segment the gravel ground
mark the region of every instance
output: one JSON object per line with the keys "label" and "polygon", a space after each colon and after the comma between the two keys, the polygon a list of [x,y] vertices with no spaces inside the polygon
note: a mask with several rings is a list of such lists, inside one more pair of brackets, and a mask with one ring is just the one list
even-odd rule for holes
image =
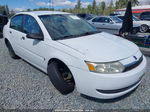
{"label": "gravel ground", "polygon": [[95,99],[86,98],[80,95],[76,90],[72,93],[66,96],[61,95],[53,86],[49,80],[48,76],[35,68],[21,59],[19,60],[15,60],[11,59],[6,48],[4,44],[3,39],[0,39],[0,109],[54,109],[150,109],[150,66],[150,57],[147,57],[148,65],[146,71],[146,73],[140,86],[133,92],[127,96],[123,97],[119,99],[108,101],[106,101]]}

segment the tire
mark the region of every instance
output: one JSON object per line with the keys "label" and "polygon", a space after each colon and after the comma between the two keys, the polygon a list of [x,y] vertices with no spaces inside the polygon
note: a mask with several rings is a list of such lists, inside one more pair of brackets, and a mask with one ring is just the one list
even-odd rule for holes
{"label": "tire", "polygon": [[146,25],[141,25],[140,28],[140,32],[145,33],[148,31],[149,27]]}
{"label": "tire", "polygon": [[19,59],[21,58],[17,56],[14,51],[9,41],[6,43],[6,47],[7,46],[10,56],[11,56],[11,58],[15,59]]}
{"label": "tire", "polygon": [[119,35],[122,36],[123,32],[122,33],[122,29],[119,30]]}
{"label": "tire", "polygon": [[[67,66],[62,63],[63,62],[53,61],[55,62],[51,62],[48,66],[47,71],[48,71],[48,75],[51,81],[54,86],[61,94],[65,95],[70,93],[73,92],[75,85],[73,77],[70,71]],[[65,72],[69,74],[71,74],[67,76],[71,78],[69,80],[65,80],[65,77],[63,75]],[[61,69],[64,69],[62,72]]]}
{"label": "tire", "polygon": [[132,33],[132,34],[136,34],[138,32],[138,28],[133,28]]}

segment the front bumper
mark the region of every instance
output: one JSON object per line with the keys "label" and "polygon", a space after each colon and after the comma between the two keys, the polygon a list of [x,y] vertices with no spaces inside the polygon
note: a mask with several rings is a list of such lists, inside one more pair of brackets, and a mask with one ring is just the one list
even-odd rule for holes
{"label": "front bumper", "polygon": [[[79,69],[80,68],[70,67],[70,68],[74,77],[76,84],[77,90],[81,93],[86,95],[89,96],[102,99],[110,99],[122,96],[133,90],[140,84],[142,76],[143,76],[145,71],[146,65],[146,60],[144,56],[143,59],[143,60],[140,65],[133,69],[129,71],[123,73],[115,74],[105,74],[95,73]],[[116,92],[111,92],[107,93],[106,91],[114,91]],[[122,91],[116,91],[114,90],[119,90],[121,89]],[[99,91],[99,90],[103,90],[104,92]],[[125,88],[127,89],[124,89]]]}

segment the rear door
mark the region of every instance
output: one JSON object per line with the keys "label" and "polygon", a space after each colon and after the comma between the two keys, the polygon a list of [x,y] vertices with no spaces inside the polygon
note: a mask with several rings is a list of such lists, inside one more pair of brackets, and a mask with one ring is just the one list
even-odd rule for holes
{"label": "rear door", "polygon": [[93,19],[91,23],[93,23],[91,24],[97,28],[97,29],[102,30],[103,28],[103,24],[104,24],[102,19],[104,18],[101,17],[97,17]]}
{"label": "rear door", "polygon": [[113,21],[108,17],[98,17],[94,19],[93,18],[92,23],[98,30],[110,33],[115,34],[116,32],[115,27],[114,29],[115,26],[113,22],[112,24]]}
{"label": "rear door", "polygon": [[21,39],[24,34],[22,29],[23,21],[23,15],[17,15],[13,17],[10,22],[10,27],[8,31],[8,35],[10,35],[7,37],[10,37],[10,41],[13,48],[14,49],[15,53],[20,55],[22,51],[21,48],[22,50]]}

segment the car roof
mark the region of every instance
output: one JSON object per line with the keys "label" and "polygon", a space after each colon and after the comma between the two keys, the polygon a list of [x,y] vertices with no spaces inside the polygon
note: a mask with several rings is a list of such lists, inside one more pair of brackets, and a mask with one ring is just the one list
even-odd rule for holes
{"label": "car roof", "polygon": [[110,16],[97,16],[94,18],[99,17],[112,17]]}
{"label": "car roof", "polygon": [[40,16],[41,15],[46,15],[59,14],[71,14],[69,13],[57,11],[31,11],[29,12],[20,12],[16,14],[27,14]]}

